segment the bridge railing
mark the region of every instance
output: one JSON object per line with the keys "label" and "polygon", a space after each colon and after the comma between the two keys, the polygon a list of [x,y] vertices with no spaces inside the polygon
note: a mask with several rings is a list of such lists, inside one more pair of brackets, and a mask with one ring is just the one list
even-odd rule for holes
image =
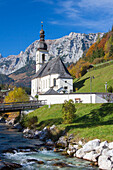
{"label": "bridge railing", "polygon": [[31,101],[19,102],[14,102],[4,103],[0,103],[0,108],[4,108],[5,106],[5,108],[10,107],[17,107],[21,106],[19,107],[24,106],[34,106],[38,105],[43,106],[41,105],[46,105],[47,101],[45,100],[39,100],[35,101]]}

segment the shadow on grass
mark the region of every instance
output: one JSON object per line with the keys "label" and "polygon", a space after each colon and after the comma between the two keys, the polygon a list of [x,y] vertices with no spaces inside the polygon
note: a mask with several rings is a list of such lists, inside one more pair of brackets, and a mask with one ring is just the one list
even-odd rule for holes
{"label": "shadow on grass", "polygon": [[107,104],[102,104],[100,108],[99,109],[95,109],[93,110],[88,114],[81,117],[75,118],[74,123],[76,123],[76,125],[73,125],[73,124],[66,127],[66,131],[67,133],[70,129],[79,128],[95,127],[101,125],[112,125],[113,123],[113,117],[111,117],[111,113],[113,116],[113,104],[111,103],[105,103]]}
{"label": "shadow on grass", "polygon": [[[76,87],[78,90],[83,87],[86,80],[90,78],[91,77],[88,77],[78,82],[75,81],[73,85],[75,91]],[[79,79],[78,78],[78,80],[79,80]]]}
{"label": "shadow on grass", "polygon": [[50,119],[43,121],[40,122],[37,126],[37,128],[41,129],[47,126],[58,125],[62,123],[62,118],[56,118],[54,119]]}

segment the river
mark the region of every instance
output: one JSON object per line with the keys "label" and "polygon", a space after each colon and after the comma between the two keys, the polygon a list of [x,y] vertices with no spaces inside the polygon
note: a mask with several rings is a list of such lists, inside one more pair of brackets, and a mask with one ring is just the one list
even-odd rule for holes
{"label": "river", "polygon": [[[98,170],[98,168],[90,166],[90,162],[75,158],[71,158],[64,156],[63,156],[59,153],[54,152],[53,150],[49,150],[45,149],[46,148],[42,146],[43,144],[42,142],[36,139],[28,139],[23,137],[22,133],[17,131],[18,130],[13,129],[9,126],[0,123],[0,159],[3,161],[14,163],[17,163],[22,165],[22,168],[17,168],[20,170],[46,170],[44,169],[51,170],[63,169],[66,170]],[[58,166],[53,165],[60,162],[61,164],[62,162],[68,165],[67,167],[61,168]],[[38,164],[41,160],[42,164]],[[7,151],[10,150],[11,150],[11,152]]]}

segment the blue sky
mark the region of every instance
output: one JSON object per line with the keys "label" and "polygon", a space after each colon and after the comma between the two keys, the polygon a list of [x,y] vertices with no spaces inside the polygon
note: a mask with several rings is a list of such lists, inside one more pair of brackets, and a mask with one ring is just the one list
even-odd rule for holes
{"label": "blue sky", "polygon": [[39,38],[39,32],[41,28],[41,21],[45,22],[44,23],[44,28],[46,35],[45,39],[55,39],[67,35],[71,32],[83,33],[87,33],[106,32],[110,30],[113,24],[113,0],[0,0],[0,53],[5,57],[9,55],[16,55],[20,53],[20,51],[24,51],[30,44]]}

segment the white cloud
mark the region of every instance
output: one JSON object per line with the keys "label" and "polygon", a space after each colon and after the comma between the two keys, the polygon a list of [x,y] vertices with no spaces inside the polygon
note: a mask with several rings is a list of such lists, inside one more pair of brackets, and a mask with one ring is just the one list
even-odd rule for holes
{"label": "white cloud", "polygon": [[90,8],[103,8],[103,7],[107,8],[111,8],[112,7],[113,9],[113,0],[82,0],[79,2],[79,6],[81,7]]}
{"label": "white cloud", "polygon": [[[56,25],[64,25],[77,26],[86,27],[90,29],[98,29],[102,30],[109,25],[112,26],[113,20],[113,0],[31,0],[34,2],[40,2],[47,3],[50,5],[52,5],[52,9],[54,10],[54,14],[52,14],[53,19],[50,18],[49,24],[50,23]],[[56,15],[55,17],[53,16]],[[58,19],[59,18],[61,19]]]}
{"label": "white cloud", "polygon": [[56,5],[58,5],[56,9],[55,10],[56,13],[59,14],[64,14],[65,16],[65,13],[67,17],[70,18],[74,18],[78,17],[79,13],[80,12],[76,9],[75,2],[74,0],[67,0],[65,1],[58,1],[58,4]]}
{"label": "white cloud", "polygon": [[[62,25],[60,24],[65,25],[68,23],[68,25],[73,26],[81,26],[90,28],[94,28],[96,29],[101,28],[102,30],[109,25],[111,26],[113,22],[113,0],[77,0],[58,0],[57,3],[57,7],[56,5],[55,12],[60,15],[61,15],[61,19],[62,17],[63,19],[53,22],[55,24]],[[65,18],[65,22],[62,22],[64,18]]]}

